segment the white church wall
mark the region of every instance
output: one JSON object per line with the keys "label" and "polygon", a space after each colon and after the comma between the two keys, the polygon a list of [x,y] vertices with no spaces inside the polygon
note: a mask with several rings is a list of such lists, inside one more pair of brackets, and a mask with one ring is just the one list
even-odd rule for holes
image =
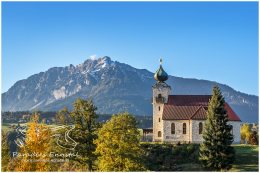
{"label": "white church wall", "polygon": [[241,123],[240,121],[230,121],[227,123],[233,126],[233,130],[231,131],[233,131],[234,139],[233,143],[240,143],[241,139],[240,131]]}
{"label": "white church wall", "polygon": [[202,134],[199,134],[199,123],[201,122],[203,125],[202,126],[204,130],[205,121],[203,120],[193,120],[191,121],[192,123],[191,122],[192,127],[191,131],[192,137],[192,143],[201,143],[203,139]]}
{"label": "white church wall", "polygon": [[[202,126],[204,131],[205,125],[205,121],[203,120],[164,120],[163,122],[163,126],[159,126],[163,129],[163,141],[167,142],[171,142],[178,143],[176,142],[186,143],[190,141],[192,143],[200,143],[203,141],[203,137],[202,134],[199,134],[199,123],[202,122],[203,126]],[[234,143],[240,143],[240,130],[241,122],[235,121],[230,121],[227,123],[233,126]],[[171,124],[174,123],[175,123],[175,134],[171,134]],[[183,123],[186,123],[186,134],[183,134]]]}
{"label": "white church wall", "polygon": [[[166,142],[176,142],[186,143],[190,141],[191,140],[190,135],[190,121],[188,120],[174,120],[170,121],[166,120],[167,121],[163,121],[164,133],[163,140]],[[171,124],[174,123],[175,123],[175,134],[171,134]],[[186,134],[183,134],[183,123],[186,123]]]}
{"label": "white church wall", "polygon": [[[203,124],[203,130],[205,127],[205,121],[196,120],[192,120],[192,131],[191,129],[192,137],[192,143],[201,143],[203,140],[202,134],[199,134],[199,123],[202,122]],[[240,143],[240,130],[241,122],[237,121],[230,121],[227,123],[233,126],[233,132],[232,132],[234,136],[234,142],[232,143]]]}

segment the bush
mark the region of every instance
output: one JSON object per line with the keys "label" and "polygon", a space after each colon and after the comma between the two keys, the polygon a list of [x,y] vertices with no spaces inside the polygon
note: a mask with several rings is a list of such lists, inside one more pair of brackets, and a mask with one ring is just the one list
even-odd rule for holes
{"label": "bush", "polygon": [[254,131],[250,133],[249,139],[248,143],[252,145],[258,145],[258,135],[256,131]]}
{"label": "bush", "polygon": [[151,171],[176,171],[180,169],[177,165],[182,164],[194,162],[198,163],[198,153],[199,145],[195,144],[182,144],[178,145],[170,144],[159,144],[143,143],[141,145],[145,152],[145,158],[144,158],[147,169]]}

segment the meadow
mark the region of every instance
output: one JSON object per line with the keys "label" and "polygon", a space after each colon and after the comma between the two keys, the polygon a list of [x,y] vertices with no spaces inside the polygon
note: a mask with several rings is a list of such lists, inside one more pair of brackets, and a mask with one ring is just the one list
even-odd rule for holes
{"label": "meadow", "polygon": [[[236,153],[236,159],[232,167],[229,171],[232,172],[259,172],[259,146],[255,145],[237,144],[235,145],[233,145],[235,149]],[[180,165],[181,171],[207,171],[203,169],[200,164],[196,163],[185,163]]]}

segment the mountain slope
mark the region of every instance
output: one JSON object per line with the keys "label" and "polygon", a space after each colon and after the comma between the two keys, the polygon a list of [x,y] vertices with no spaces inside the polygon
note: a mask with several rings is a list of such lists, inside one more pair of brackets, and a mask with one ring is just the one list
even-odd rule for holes
{"label": "mountain slope", "polygon": [[[58,110],[65,106],[72,108],[72,104],[76,98],[92,98],[97,106],[99,113],[115,113],[124,111],[128,111],[134,114],[143,115],[152,115],[152,110],[151,101],[152,93],[151,88],[155,81],[152,73],[144,69],[136,69],[126,64],[111,60],[109,57],[106,56],[98,59],[88,59],[83,63],[76,66],[57,67],[51,68],[47,71],[33,75],[26,79],[17,82],[6,92],[2,94],[2,111],[40,110],[47,111],[53,111]],[[243,121],[255,122],[258,121],[258,96],[249,95],[236,91],[228,86],[222,84],[218,84],[220,87],[226,100],[239,115]],[[216,83],[211,81],[192,79],[187,79],[178,77],[170,76],[166,83],[172,86],[173,94],[210,94],[212,87]]]}

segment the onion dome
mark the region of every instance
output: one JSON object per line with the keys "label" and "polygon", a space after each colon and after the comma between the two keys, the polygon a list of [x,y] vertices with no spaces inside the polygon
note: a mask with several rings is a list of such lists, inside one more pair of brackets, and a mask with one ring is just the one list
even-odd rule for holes
{"label": "onion dome", "polygon": [[159,69],[155,72],[154,76],[155,80],[157,80],[159,82],[163,82],[167,80],[168,79],[168,75],[164,70],[162,66],[162,59],[160,59],[160,65]]}

